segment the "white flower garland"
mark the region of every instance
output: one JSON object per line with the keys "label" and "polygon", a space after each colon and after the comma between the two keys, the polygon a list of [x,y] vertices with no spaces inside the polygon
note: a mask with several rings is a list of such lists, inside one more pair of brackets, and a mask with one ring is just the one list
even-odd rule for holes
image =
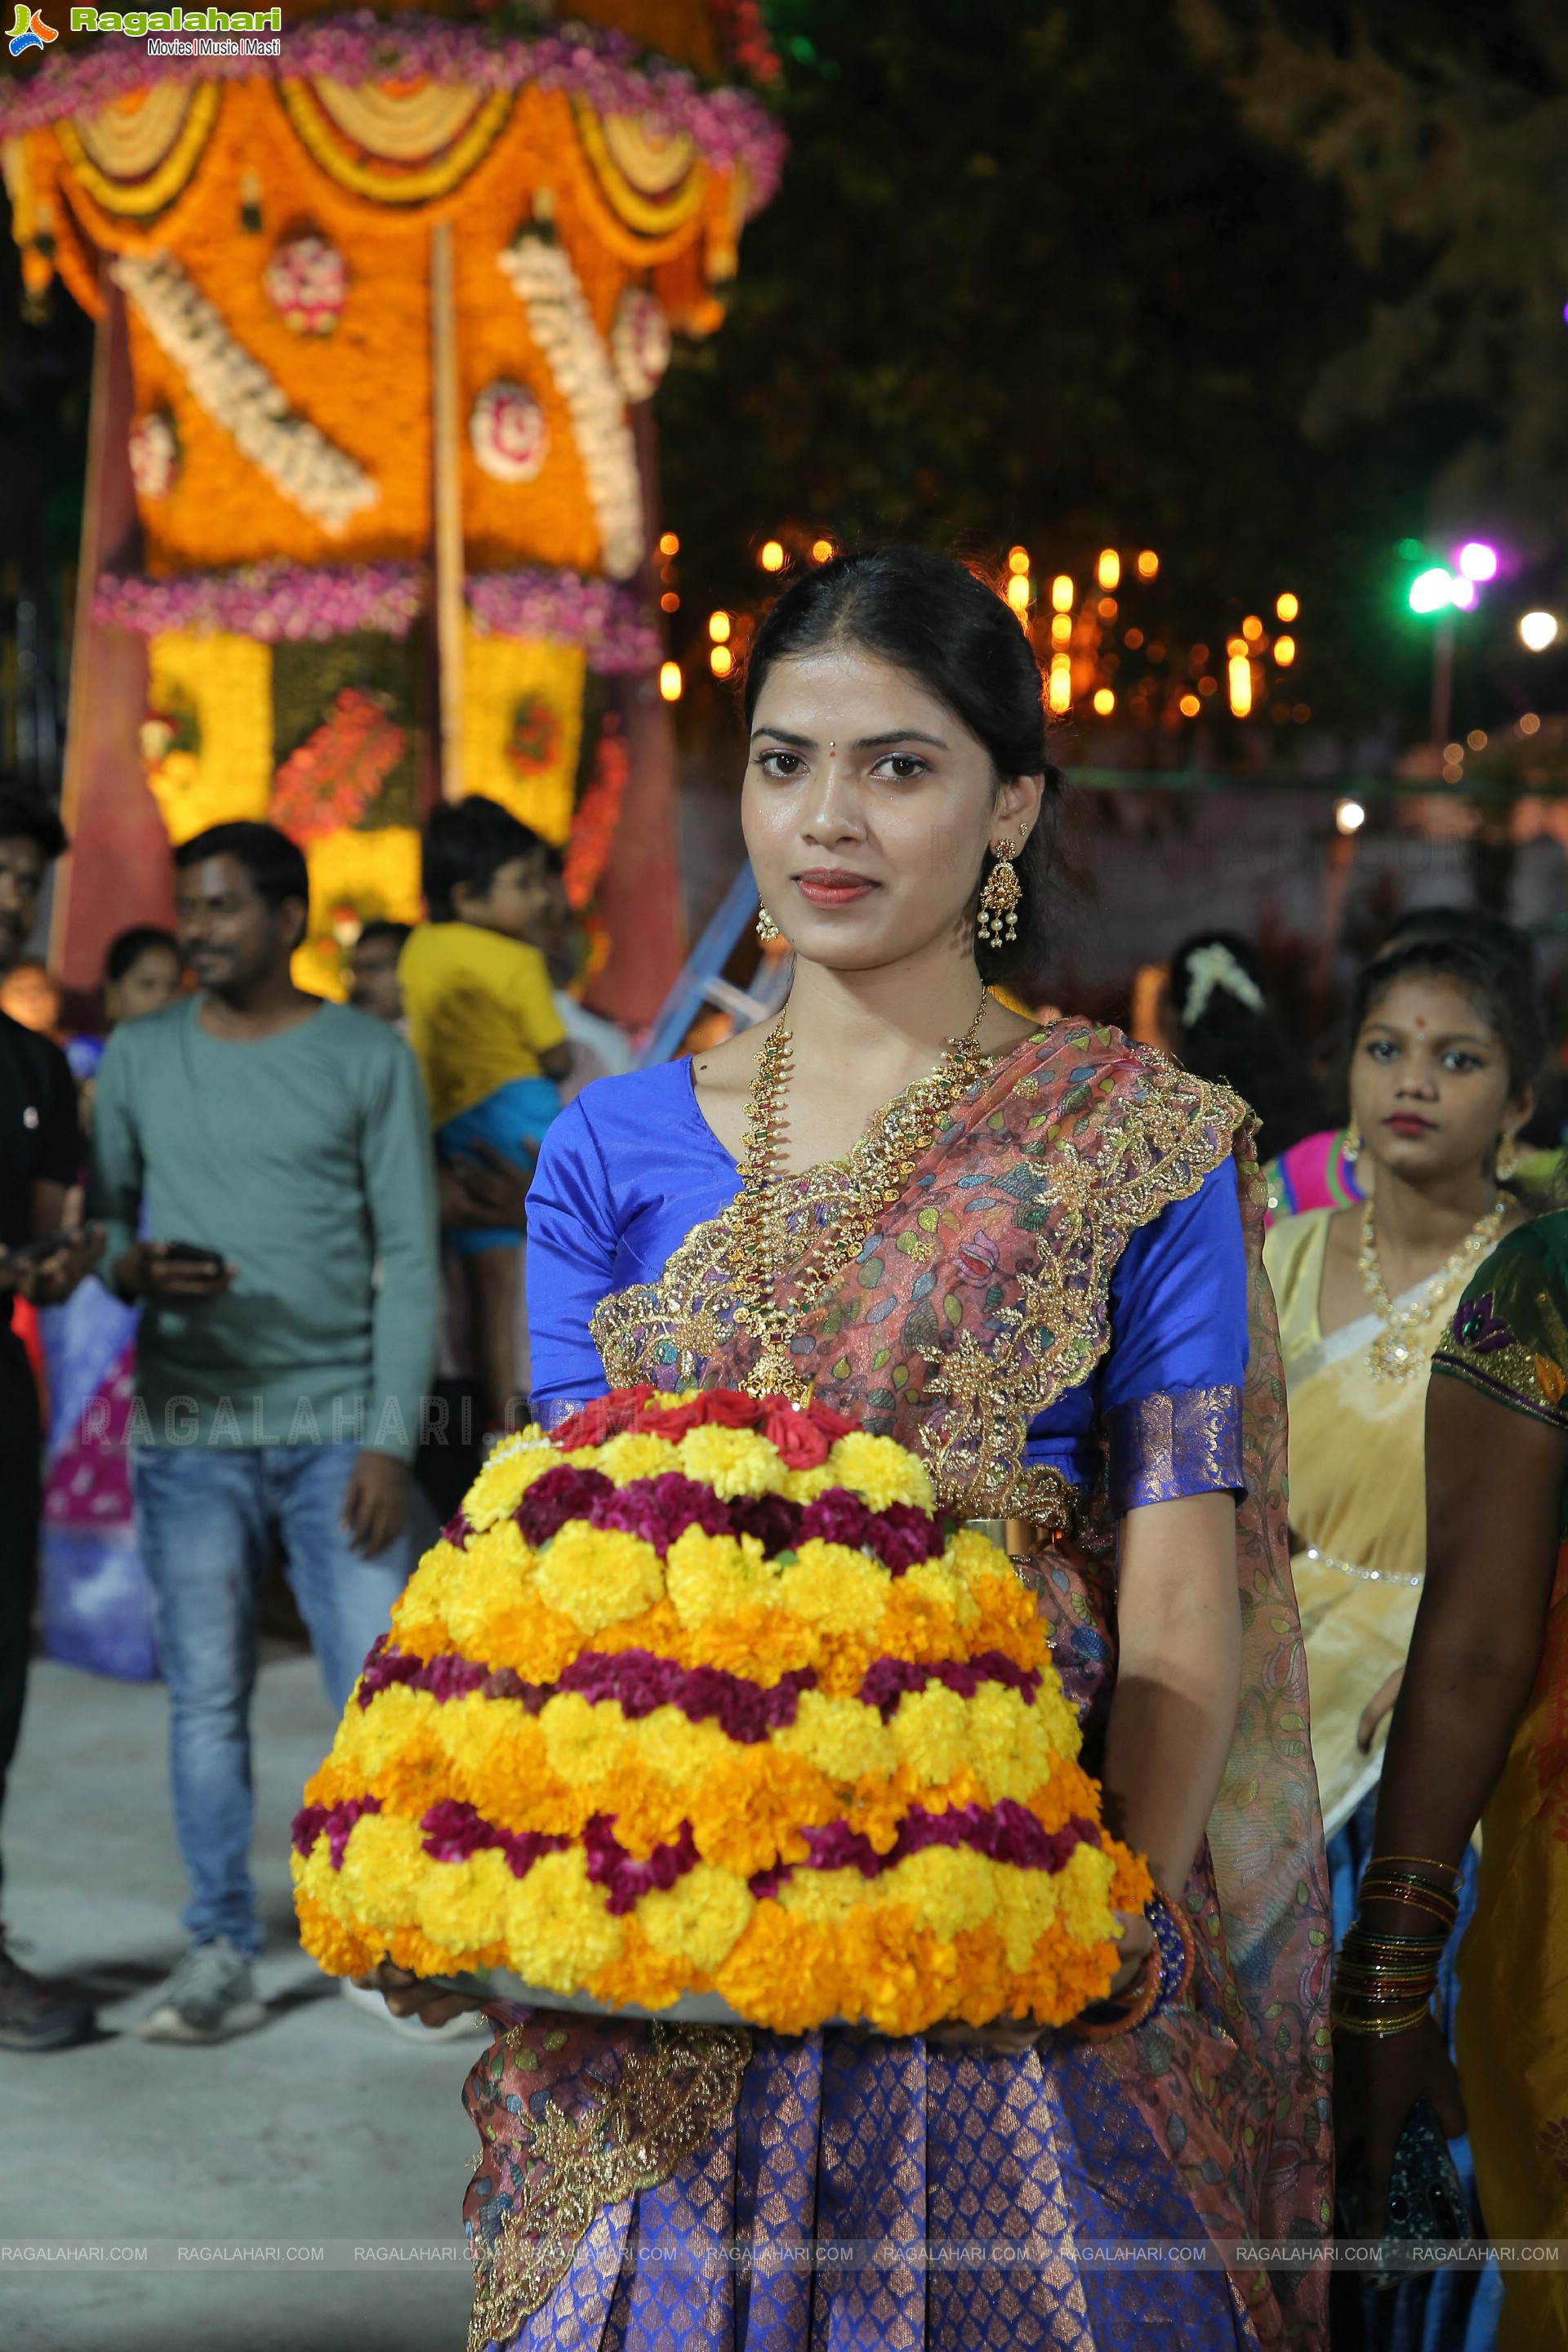
{"label": "white flower garland", "polygon": [[600,530],[602,563],[609,577],[625,580],[637,569],[644,551],[642,496],[634,441],[608,351],[595,325],[569,256],[561,245],[527,229],[499,257],[499,266],[527,310],[531,334],[548,362],[568,407],[590,497]]}
{"label": "white flower garland", "polygon": [[233,339],[216,309],[201,294],[176,260],[165,254],[145,258],[126,255],[111,263],[111,272],[164,352],[181,371],[193,397],[280,492],[331,536],[339,536],[355,513],[379,500],[379,487],[358,465],[289,406],[288,395],[268,372]]}

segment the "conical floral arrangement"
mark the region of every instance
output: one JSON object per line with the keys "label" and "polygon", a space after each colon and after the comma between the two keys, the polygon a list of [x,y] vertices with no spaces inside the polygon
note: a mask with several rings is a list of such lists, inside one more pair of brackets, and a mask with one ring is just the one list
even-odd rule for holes
{"label": "conical floral arrangement", "polygon": [[717,1994],[743,2019],[788,2032],[842,2018],[906,2035],[945,2019],[1064,2021],[1105,1995],[1115,1962],[1113,1909],[1137,1910],[1152,1891],[1144,1864],[1107,1835],[1033,1600],[994,1544],[942,1520],[918,1458],[823,1409],[719,1391],[672,1397],[637,1388],[595,1402],[550,1435],[533,1427],[496,1451],[397,1603],[391,1637],[373,1653],[295,1825],[296,1897],[305,1945],[331,1972],[358,1972],[385,1957],[425,1976],[504,1969],[539,1991],[655,2011],[690,1993]]}

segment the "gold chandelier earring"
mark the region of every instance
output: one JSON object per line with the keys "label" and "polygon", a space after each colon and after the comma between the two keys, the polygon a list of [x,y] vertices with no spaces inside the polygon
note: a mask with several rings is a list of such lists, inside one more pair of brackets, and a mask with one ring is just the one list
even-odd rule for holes
{"label": "gold chandelier earring", "polygon": [[1352,1115],[1345,1129],[1342,1147],[1344,1159],[1353,1166],[1360,1157],[1363,1148],[1363,1141],[1356,1119]]}
{"label": "gold chandelier earring", "polygon": [[1022,842],[1011,843],[1004,840],[994,852],[994,860],[979,898],[975,925],[977,944],[994,950],[1016,939],[1016,915],[1023,893],[1013,861],[1021,852]]}
{"label": "gold chandelier earring", "polygon": [[1495,1178],[1500,1183],[1507,1183],[1517,1172],[1521,1157],[1516,1134],[1505,1130],[1500,1137],[1495,1155]]}
{"label": "gold chandelier earring", "polygon": [[765,906],[760,906],[755,926],[757,939],[764,947],[774,942],[782,936],[777,926]]}

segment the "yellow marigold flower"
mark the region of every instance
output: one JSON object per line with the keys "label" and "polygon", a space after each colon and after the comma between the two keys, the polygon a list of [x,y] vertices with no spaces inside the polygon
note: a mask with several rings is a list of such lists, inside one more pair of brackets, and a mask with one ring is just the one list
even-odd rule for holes
{"label": "yellow marigold flower", "polygon": [[858,1549],[813,1538],[801,1546],[795,1561],[783,1570],[778,1581],[781,1604],[798,1616],[820,1623],[826,1632],[847,1633],[872,1643],[879,1627],[885,1604],[894,1581],[880,1563]]}
{"label": "yellow marigold flower", "polygon": [[404,1591],[392,1605],[391,1630],[399,1645],[422,1657],[435,1655],[454,1646],[444,1612],[455,1574],[460,1574],[464,1555],[443,1538],[428,1549]]}
{"label": "yellow marigold flower", "polygon": [[1114,1937],[1117,1932],[1109,1898],[1115,1870],[1114,1857],[1099,1848],[1081,1843],[1074,1851],[1063,1871],[1056,1874],[1058,1920],[1078,1943],[1089,1946]]}
{"label": "yellow marigold flower", "polygon": [[918,1927],[906,1906],[862,1906],[837,1927],[841,1986],[847,2000],[847,2014],[862,2016],[881,2032],[900,2037],[917,2033],[943,2016],[956,1992],[957,1969],[954,1952]]}
{"label": "yellow marigold flower", "polygon": [[616,1771],[628,1749],[626,1728],[619,1705],[609,1701],[592,1704],[578,1693],[563,1693],[548,1700],[538,1719],[550,1768],[560,1780],[574,1788],[604,1782]]}
{"label": "yellow marigold flower", "polygon": [[775,1447],[753,1431],[726,1428],[714,1424],[701,1424],[689,1431],[679,1444],[679,1466],[689,1477],[710,1486],[724,1499],[759,1495],[782,1488],[784,1474]]}
{"label": "yellow marigold flower", "polygon": [[566,1458],[526,1432],[498,1444],[463,1499],[463,1511],[470,1526],[482,1530],[513,1512],[530,1483]]}
{"label": "yellow marigold flower", "polygon": [[934,1496],[929,1474],[920,1460],[892,1439],[855,1432],[835,1442],[826,1467],[833,1474],[827,1484],[845,1486],[859,1494],[874,1511],[899,1501],[930,1510],[934,1506]]}
{"label": "yellow marigold flower", "polygon": [[775,2032],[799,2033],[825,2022],[840,2011],[840,1973],[837,1936],[829,1926],[785,1915],[773,1901],[760,1902],[744,1933],[721,1969],[713,1972],[716,1989],[736,2010]]}
{"label": "yellow marigold flower", "polygon": [[622,1530],[594,1528],[584,1522],[568,1522],[541,1558],[533,1578],[540,1599],[589,1633],[647,1610],[664,1593],[664,1571],[656,1550],[645,1539]]}
{"label": "yellow marigold flower", "polygon": [[784,1474],[781,1489],[788,1499],[804,1505],[815,1500],[824,1492],[841,1483],[827,1461],[808,1469],[790,1471]]}
{"label": "yellow marigold flower", "polygon": [[432,1865],[424,1853],[420,1831],[413,1821],[384,1813],[361,1816],[349,1833],[342,1869],[336,1874],[340,1900],[345,1913],[355,1915],[368,1925],[390,1928],[414,1920],[424,1873]]}
{"label": "yellow marigold flower", "polygon": [[1050,1780],[1058,1754],[1051,1740],[1049,1714],[1039,1703],[1026,1704],[1020,1694],[997,1684],[983,1684],[966,1707],[966,1753],[971,1765],[982,1780],[991,1803],[1008,1797],[1026,1803],[1037,1789]]}
{"label": "yellow marigold flower", "polygon": [[799,1869],[780,1886],[776,1901],[792,1916],[835,1925],[848,1916],[856,1907],[875,1899],[874,1890],[879,1882],[869,1882],[854,1867],[830,1870]]}
{"label": "yellow marigold flower", "polygon": [[595,1466],[618,1487],[637,1479],[649,1478],[681,1468],[679,1451],[668,1439],[654,1434],[627,1432],[613,1437],[598,1449]]}
{"label": "yellow marigold flower", "polygon": [[649,1770],[674,1785],[690,1789],[734,1744],[717,1721],[710,1717],[694,1723],[676,1706],[659,1706],[627,1728],[636,1749]]}
{"label": "yellow marigold flower", "polygon": [[970,1848],[929,1848],[900,1862],[876,1882],[879,1902],[905,1904],[920,1926],[944,1942],[951,1942],[958,1931],[975,1928],[993,1917],[995,1910],[994,1864]]}
{"label": "yellow marigold flower", "polygon": [[827,1697],[817,1690],[801,1693],[795,1725],[773,1733],[771,1745],[776,1750],[803,1756],[836,1785],[853,1786],[865,1773],[891,1773],[897,1762],[894,1744],[876,1708],[854,1699]]}
{"label": "yellow marigold flower", "polygon": [[780,1861],[804,1861],[807,1853],[801,1828],[824,1824],[836,1817],[837,1807],[831,1784],[805,1757],[780,1751],[774,1745],[732,1748],[708,1770],[684,1801],[699,1850],[704,1858],[744,1878]]}
{"label": "yellow marigold flower", "polygon": [[1008,1969],[1019,1975],[1032,1965],[1038,1942],[1056,1923],[1058,1910],[1058,1887],[1065,1873],[1051,1874],[997,1863],[994,1866],[994,1916],[1003,1935]]}
{"label": "yellow marigold flower", "polygon": [[[520,1542],[509,1543],[500,1530],[477,1539],[447,1574],[442,1609],[454,1643],[464,1656],[493,1664],[486,1638],[487,1629],[497,1612],[530,1598],[533,1589],[532,1557]],[[509,1521],[506,1531],[515,1538],[519,1531]]]}
{"label": "yellow marigold flower", "polygon": [[941,1617],[946,1629],[956,1627],[960,1633],[972,1637],[982,1614],[970,1591],[940,1559],[916,1563],[898,1580],[908,1607],[924,1606]]}
{"label": "yellow marigold flower", "polygon": [[[745,1611],[770,1605],[779,1594],[778,1571],[763,1559],[761,1544],[755,1538],[710,1535],[695,1525],[686,1528],[668,1551],[664,1569],[668,1591],[683,1628],[694,1630],[716,1617],[729,1618]],[[744,1435],[748,1433],[695,1431],[691,1434]]]}
{"label": "yellow marigold flower", "polygon": [[506,1943],[511,1967],[530,1984],[559,1991],[574,1991],[611,1961],[622,1944],[620,1924],[608,1913],[604,1892],[589,1884],[583,1850],[575,1848],[542,1857],[521,1880],[510,1880],[506,1897]]}
{"label": "yellow marigold flower", "polygon": [[978,1529],[962,1526],[950,1535],[942,1555],[942,1561],[967,1584],[973,1585],[981,1576],[996,1576],[1006,1580],[1022,1591],[1006,1554]]}
{"label": "yellow marigold flower", "polygon": [[[891,1743],[900,1762],[907,1765],[922,1784],[946,1783],[964,1762],[968,1740],[969,1706],[961,1696],[939,1685],[929,1685],[923,1692],[904,1694],[888,1726]],[[1040,1776],[1037,1772],[1028,1783],[1032,1787]]]}
{"label": "yellow marigold flower", "polygon": [[417,1905],[411,1923],[434,1941],[455,1953],[474,1954],[493,1939],[495,1923],[504,1916],[512,1879],[502,1853],[489,1849],[460,1862],[428,1862],[417,1891]]}
{"label": "yellow marigold flower", "polygon": [[510,1667],[525,1681],[547,1684],[556,1682],[564,1667],[586,1644],[584,1633],[570,1618],[547,1606],[531,1585],[515,1598],[501,1597],[496,1605],[479,1615],[476,1632],[465,1653],[494,1668]]}
{"label": "yellow marigold flower", "polygon": [[700,1863],[668,1891],[654,1890],[639,1898],[635,1914],[654,1950],[668,1958],[684,1957],[694,1969],[710,1975],[721,1966],[744,1930],[756,1906],[744,1880],[729,1872]]}
{"label": "yellow marigold flower", "polygon": [[966,1618],[971,1648],[999,1647],[1021,1664],[1043,1666],[1049,1658],[1048,1639],[1035,1600],[1009,1569],[1005,1576],[991,1574],[976,1577],[968,1588],[970,1599],[978,1612],[978,1618]]}

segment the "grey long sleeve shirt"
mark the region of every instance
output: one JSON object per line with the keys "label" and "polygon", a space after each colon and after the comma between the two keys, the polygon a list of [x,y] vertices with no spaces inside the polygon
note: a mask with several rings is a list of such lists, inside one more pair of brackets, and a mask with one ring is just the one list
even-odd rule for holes
{"label": "grey long sleeve shirt", "polygon": [[95,1087],[89,1212],[108,1226],[105,1274],[135,1239],[143,1197],[149,1239],[188,1242],[220,1252],[238,1268],[228,1292],[206,1303],[149,1302],[140,1326],[133,1444],[248,1445],[355,1440],[406,1461],[413,1456],[434,1355],[438,1280],[437,1207],[428,1117],[412,1054],[392,1030],[353,1010],[327,1003],[300,1025],[259,1041],[214,1039],[199,1024],[199,998],[187,998],[164,1012],[121,1025],[110,1039]]}

